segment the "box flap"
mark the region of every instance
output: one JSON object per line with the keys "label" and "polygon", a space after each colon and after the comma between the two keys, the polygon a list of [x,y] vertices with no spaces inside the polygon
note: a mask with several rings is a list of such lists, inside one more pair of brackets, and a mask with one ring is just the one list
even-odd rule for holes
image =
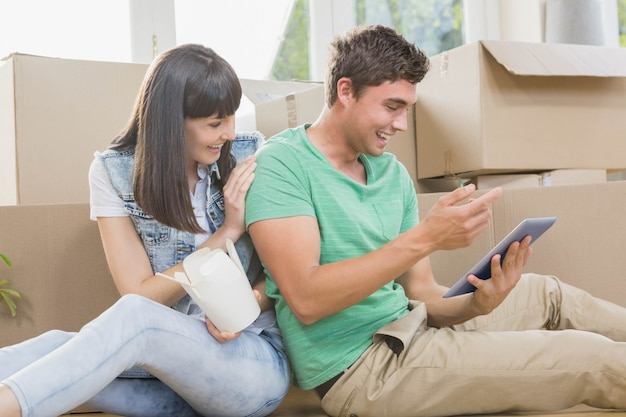
{"label": "box flap", "polygon": [[0,61],[8,61],[12,59],[16,56],[21,54],[17,52],[13,52],[1,58]]}
{"label": "box flap", "polygon": [[510,72],[517,75],[552,76],[582,76],[605,77],[626,77],[626,48],[613,48],[585,45],[545,43],[532,43],[501,41],[480,41],[485,49],[504,67]]}
{"label": "box flap", "polygon": [[320,87],[320,82],[277,81],[265,80],[240,79],[244,95],[256,106],[261,103],[277,99],[295,93]]}
{"label": "box flap", "polygon": [[[0,60],[1,61],[8,61],[8,60],[20,57],[25,57],[23,56],[30,57],[38,57],[42,58],[45,56],[40,55],[17,52],[18,51],[10,53],[1,59]],[[49,58],[51,57],[47,57],[45,58]]]}

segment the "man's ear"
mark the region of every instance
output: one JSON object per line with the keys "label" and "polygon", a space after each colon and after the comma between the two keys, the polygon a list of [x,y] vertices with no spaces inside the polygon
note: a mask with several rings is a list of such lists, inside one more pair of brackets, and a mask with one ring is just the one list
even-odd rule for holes
{"label": "man's ear", "polygon": [[348,103],[353,97],[353,87],[351,79],[347,78],[348,77],[343,77],[338,80],[337,85],[337,99],[344,105]]}

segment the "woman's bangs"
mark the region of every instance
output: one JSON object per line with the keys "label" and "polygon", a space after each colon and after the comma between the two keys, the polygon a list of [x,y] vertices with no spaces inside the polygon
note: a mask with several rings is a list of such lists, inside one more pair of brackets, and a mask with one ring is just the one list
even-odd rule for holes
{"label": "woman's bangs", "polygon": [[219,89],[218,93],[222,98],[218,102],[217,114],[219,118],[234,115],[240,105],[242,94],[241,86],[238,79],[233,80],[235,81],[230,81],[223,83]]}
{"label": "woman's bangs", "polygon": [[233,80],[224,78],[212,78],[205,82],[196,96],[194,102],[190,107],[189,111],[186,116],[191,118],[208,117],[217,114],[218,119],[234,115],[240,105],[242,90],[238,79]]}

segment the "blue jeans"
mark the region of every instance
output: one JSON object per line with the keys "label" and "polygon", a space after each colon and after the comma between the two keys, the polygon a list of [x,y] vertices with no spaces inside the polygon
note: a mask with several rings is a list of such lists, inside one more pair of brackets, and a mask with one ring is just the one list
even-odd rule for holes
{"label": "blue jeans", "polygon": [[84,403],[106,412],[128,416],[264,416],[270,414],[280,403],[290,386],[290,372],[280,337],[275,329],[265,330],[259,334],[244,330],[237,339],[221,344],[210,335],[204,322],[137,295],[126,295],[96,319],[86,325],[77,333],[51,331],[29,340],[0,350],[0,382],[10,387],[17,397],[24,416],[57,416]]}

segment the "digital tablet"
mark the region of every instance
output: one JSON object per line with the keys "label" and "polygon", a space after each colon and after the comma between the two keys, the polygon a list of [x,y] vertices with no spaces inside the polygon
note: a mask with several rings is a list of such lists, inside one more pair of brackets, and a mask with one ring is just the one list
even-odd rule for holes
{"label": "digital tablet", "polygon": [[529,235],[532,237],[531,244],[535,242],[542,234],[554,224],[556,217],[542,217],[538,218],[528,218],[524,220],[507,235],[488,253],[475,265],[465,274],[442,296],[446,298],[472,292],[477,289],[466,280],[467,276],[472,274],[481,279],[488,279],[491,275],[491,270],[490,263],[494,255],[501,254],[501,261],[503,260],[508,248],[513,242],[520,241],[525,237]]}

